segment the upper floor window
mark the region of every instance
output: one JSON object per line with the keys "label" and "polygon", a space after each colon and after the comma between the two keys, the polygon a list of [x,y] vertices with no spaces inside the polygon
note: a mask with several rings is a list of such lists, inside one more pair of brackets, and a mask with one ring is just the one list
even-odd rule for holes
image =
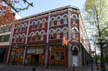
{"label": "upper floor window", "polygon": [[60,25],[61,23],[61,16],[59,16],[61,15],[57,16],[57,25]]}
{"label": "upper floor window", "polygon": [[75,16],[74,14],[72,18],[73,18],[73,24],[76,24],[77,18],[76,14]]}
{"label": "upper floor window", "polygon": [[41,30],[43,31],[40,31],[41,37],[40,41],[41,40],[44,40],[45,30]]}
{"label": "upper floor window", "polygon": [[50,30],[50,39],[54,39],[54,31],[52,30]]}
{"label": "upper floor window", "polygon": [[56,36],[57,37],[55,38],[60,39],[60,33],[61,33],[60,29],[57,29],[56,33],[57,31]]}
{"label": "upper floor window", "polygon": [[64,36],[67,40],[68,38],[68,31],[67,27],[64,27],[63,30],[63,38]]}
{"label": "upper floor window", "polygon": [[21,30],[22,28],[22,32],[25,32],[27,27],[27,23],[25,23],[20,26],[22,26]]}
{"label": "upper floor window", "polygon": [[28,37],[30,38],[34,37],[35,33],[33,32],[31,32]]}
{"label": "upper floor window", "polygon": [[52,17],[50,21],[50,25],[51,27],[55,26],[55,17]]}
{"label": "upper floor window", "polygon": [[74,28],[72,32],[73,32],[73,38],[77,38],[77,30]]}
{"label": "upper floor window", "polygon": [[42,28],[45,28],[46,19],[42,19]]}
{"label": "upper floor window", "polygon": [[41,33],[37,32],[36,33],[35,39],[36,41],[39,40],[43,40],[43,35]]}
{"label": "upper floor window", "polygon": [[68,24],[68,15],[66,14],[64,14],[63,17],[64,24]]}
{"label": "upper floor window", "polygon": [[31,29],[34,30],[36,29],[37,25],[37,21],[32,21],[31,25]]}

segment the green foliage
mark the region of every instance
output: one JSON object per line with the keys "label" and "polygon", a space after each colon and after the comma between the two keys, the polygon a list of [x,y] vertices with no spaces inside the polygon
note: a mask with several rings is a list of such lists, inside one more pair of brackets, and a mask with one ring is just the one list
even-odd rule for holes
{"label": "green foliage", "polygon": [[96,36],[98,34],[99,39],[101,36],[101,38],[108,37],[107,34],[108,36],[108,1],[106,0],[86,0],[85,6],[86,16],[87,17],[85,17],[87,22],[90,24],[91,24],[95,25],[98,32],[97,31]]}
{"label": "green foliage", "polygon": [[105,24],[106,21],[107,23],[108,17],[107,19],[108,15],[107,17],[108,11],[108,1],[106,0],[86,0],[85,6],[85,10],[87,14],[88,19],[92,21],[92,25],[94,22],[95,24],[98,23],[97,21],[99,21],[99,25],[100,24]]}
{"label": "green foliage", "polygon": [[[86,0],[85,6],[86,16],[86,21],[90,24],[94,24],[95,27],[96,25],[96,30],[97,32],[96,33],[97,37],[95,38],[98,42],[100,38],[101,39],[102,39],[102,47],[104,47],[103,44],[107,43],[105,42],[108,41],[108,40],[107,38],[106,40],[106,36],[108,38],[108,2],[107,0]],[[108,52],[107,54],[108,49],[106,47],[103,52],[104,52],[104,59],[105,61],[107,57],[108,59],[108,54],[107,56]],[[100,56],[95,56],[95,59],[98,60],[100,59]],[[104,40],[105,43],[103,43]],[[99,45],[98,43],[97,45]]]}

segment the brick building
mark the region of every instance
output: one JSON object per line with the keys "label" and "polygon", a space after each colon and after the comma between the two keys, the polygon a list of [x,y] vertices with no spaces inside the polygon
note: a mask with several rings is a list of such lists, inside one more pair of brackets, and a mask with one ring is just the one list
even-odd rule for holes
{"label": "brick building", "polygon": [[[88,62],[90,57],[89,53],[90,47],[89,41],[87,36],[86,31],[84,27],[79,9],[74,7],[68,6],[64,6],[66,7],[62,7],[51,10],[34,15],[18,20],[16,20],[14,25],[13,26],[12,34],[13,34],[11,39],[12,41],[10,46],[11,46],[8,53],[7,60],[8,63],[22,64],[33,65],[49,65],[47,64],[54,65],[61,65],[69,67],[73,65],[78,66],[86,65]],[[69,44],[65,45],[63,44],[63,40],[64,36],[68,43]],[[86,40],[86,41],[84,40],[85,38]]]}

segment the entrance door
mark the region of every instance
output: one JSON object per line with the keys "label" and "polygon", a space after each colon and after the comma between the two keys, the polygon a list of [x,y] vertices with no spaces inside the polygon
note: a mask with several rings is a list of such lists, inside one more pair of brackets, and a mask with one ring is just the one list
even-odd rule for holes
{"label": "entrance door", "polygon": [[73,61],[72,60],[73,64],[73,65],[78,66],[78,49],[79,51],[78,47],[74,46],[73,45],[72,49]]}
{"label": "entrance door", "polygon": [[39,65],[39,55],[32,55],[31,64],[34,65]]}
{"label": "entrance door", "polygon": [[74,66],[78,66],[78,56],[73,56],[73,64]]}

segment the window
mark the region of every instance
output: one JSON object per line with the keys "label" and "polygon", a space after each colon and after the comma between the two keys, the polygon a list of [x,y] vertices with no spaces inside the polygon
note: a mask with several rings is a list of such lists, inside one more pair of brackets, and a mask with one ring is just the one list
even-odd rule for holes
{"label": "window", "polygon": [[73,45],[74,50],[73,48],[72,53],[74,55],[78,55],[78,47],[74,47]]}
{"label": "window", "polygon": [[42,24],[42,28],[45,28],[45,24]]}
{"label": "window", "polygon": [[36,21],[32,21],[31,27],[33,31],[34,29],[35,31],[37,24],[36,26],[37,22]]}
{"label": "window", "polygon": [[77,38],[77,30],[75,29],[73,29],[73,38]]}
{"label": "window", "polygon": [[36,41],[39,40],[39,34],[37,32],[35,38]]}
{"label": "window", "polygon": [[41,35],[41,39],[39,40],[43,40],[44,39],[43,35]]}
{"label": "window", "polygon": [[50,35],[50,39],[54,39],[54,30],[50,30],[50,34],[49,37]]}
{"label": "window", "polygon": [[38,40],[43,40],[43,38],[42,34],[39,33],[37,36],[38,38]]}
{"label": "window", "polygon": [[37,29],[43,28],[42,27],[42,22],[43,21],[39,20],[37,22]]}
{"label": "window", "polygon": [[23,25],[22,28],[22,32],[25,32],[26,30],[26,26]]}
{"label": "window", "polygon": [[68,38],[68,28],[67,27],[63,27],[63,38],[64,36],[67,40]]}
{"label": "window", "polygon": [[68,33],[67,32],[63,32],[63,38],[64,36],[67,40],[68,35],[67,37]]}
{"label": "window", "polygon": [[53,33],[51,34],[50,35],[50,39],[54,39],[54,37]]}
{"label": "window", "polygon": [[63,18],[64,24],[68,24],[68,16],[66,15],[65,14]]}
{"label": "window", "polygon": [[61,20],[59,18],[57,21],[57,25],[60,25]]}
{"label": "window", "polygon": [[51,26],[52,28],[55,24],[53,19],[50,24],[51,24]]}
{"label": "window", "polygon": [[42,19],[42,28],[45,28],[46,19]]}
{"label": "window", "polygon": [[40,23],[39,26],[39,28],[42,28],[42,23]]}
{"label": "window", "polygon": [[76,15],[73,15],[73,24],[76,24],[76,19],[77,21]]}
{"label": "window", "polygon": [[6,25],[2,25],[4,26],[0,27],[0,33],[9,32],[10,31],[10,27]]}
{"label": "window", "polygon": [[60,25],[61,23],[61,16],[58,16],[57,19],[57,25]]}
{"label": "window", "polygon": [[5,42],[9,41],[9,39],[10,35],[6,35],[5,34],[4,39]]}
{"label": "window", "polygon": [[0,42],[8,42],[9,40],[10,35],[3,35],[5,36],[0,36]]}
{"label": "window", "polygon": [[57,39],[60,39],[60,33],[57,33]]}
{"label": "window", "polygon": [[50,27],[53,27],[55,24],[55,17],[52,17],[50,21]]}
{"label": "window", "polygon": [[38,40],[41,40],[41,35],[36,36],[38,37]]}
{"label": "window", "polygon": [[57,32],[56,37],[58,39],[60,39],[60,29],[56,29],[58,30],[55,32]]}

